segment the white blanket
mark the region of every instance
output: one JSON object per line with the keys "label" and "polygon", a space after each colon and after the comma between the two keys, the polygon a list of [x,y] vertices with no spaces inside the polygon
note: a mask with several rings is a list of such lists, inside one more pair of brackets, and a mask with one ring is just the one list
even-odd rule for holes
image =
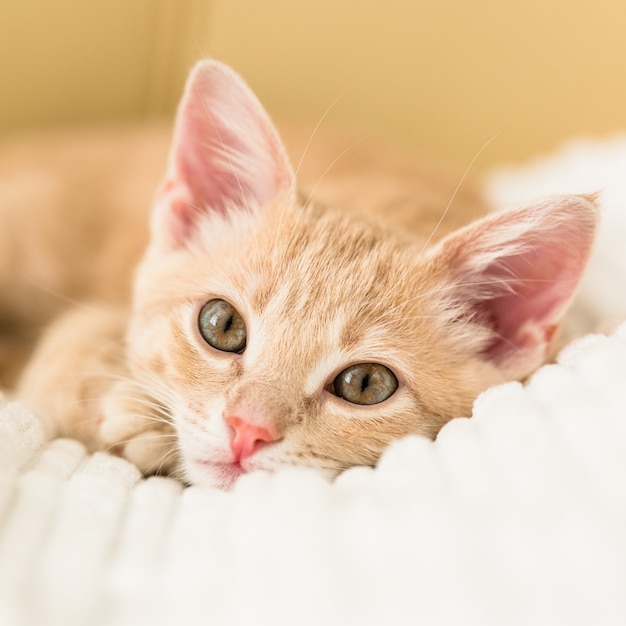
{"label": "white blanket", "polygon": [[[413,436],[390,447],[377,469],[354,468],[331,484],[306,471],[287,471],[271,476],[259,473],[243,477],[232,492],[186,488],[167,478],[140,479],[137,469],[120,459],[103,454],[86,455],[82,445],[68,439],[45,442],[40,424],[24,407],[10,402],[0,407],[0,625],[100,626],[270,624],[507,625],[626,624],[626,324],[611,336],[589,336],[567,347],[556,364],[543,367],[526,386],[512,383],[488,390],[476,402],[471,420],[458,419],[445,426],[435,443]],[[578,144],[528,167],[494,173],[489,185],[497,204],[514,204],[544,194],[603,189],[604,223],[593,263],[581,291],[582,305],[594,315],[626,319],[626,138]]]}

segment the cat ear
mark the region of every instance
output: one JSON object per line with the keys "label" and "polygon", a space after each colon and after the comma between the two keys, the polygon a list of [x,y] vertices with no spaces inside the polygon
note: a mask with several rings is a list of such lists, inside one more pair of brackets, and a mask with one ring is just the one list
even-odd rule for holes
{"label": "cat ear", "polygon": [[277,131],[259,101],[239,75],[222,63],[211,59],[197,64],[191,72],[178,110],[166,177],[157,195],[153,216],[153,235],[176,247],[184,245],[196,235],[198,223],[204,215],[215,211],[225,213],[236,208],[255,212],[273,201],[281,201],[294,191],[294,174],[285,150]]}
{"label": "cat ear", "polygon": [[490,341],[481,354],[484,359],[492,362],[515,378],[525,377],[542,364],[549,353],[552,341],[586,266],[594,238],[598,216],[594,197],[576,196],[560,196],[523,209],[501,212],[487,217],[443,239],[437,251],[452,274],[453,284],[450,292],[455,300],[450,309],[461,311],[461,316],[488,329]]}

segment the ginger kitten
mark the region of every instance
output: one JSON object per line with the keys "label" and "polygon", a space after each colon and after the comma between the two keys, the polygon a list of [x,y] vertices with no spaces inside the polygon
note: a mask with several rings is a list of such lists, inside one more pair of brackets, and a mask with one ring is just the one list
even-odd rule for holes
{"label": "ginger kitten", "polygon": [[[453,199],[454,187],[435,177],[420,177],[389,155],[354,151],[329,171],[311,195],[297,192],[296,175],[279,135],[257,99],[238,75],[218,61],[203,61],[192,71],[179,110],[165,175],[152,205],[149,234],[142,232],[142,207],[102,218],[101,237],[106,242],[81,268],[86,282],[79,300],[90,301],[63,313],[46,332],[21,379],[17,393],[39,411],[52,433],[80,438],[92,449],[112,449],[137,463],[145,471],[169,471],[193,483],[229,488],[243,472],[292,465],[312,467],[331,477],[353,465],[374,465],[390,441],[414,432],[432,438],[450,418],[469,415],[476,395],[493,384],[526,377],[546,360],[589,255],[598,218],[592,199],[578,196],[555,197],[528,207],[486,216],[484,205],[469,192]],[[131,306],[125,302],[125,285],[144,238],[149,241],[133,277]],[[338,155],[330,149],[327,166]],[[3,290],[11,279],[0,275]]]}

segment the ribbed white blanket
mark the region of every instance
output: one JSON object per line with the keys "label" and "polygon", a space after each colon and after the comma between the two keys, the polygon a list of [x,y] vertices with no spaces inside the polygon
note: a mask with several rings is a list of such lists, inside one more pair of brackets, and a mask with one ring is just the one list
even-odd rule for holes
{"label": "ribbed white blanket", "polygon": [[[567,347],[556,364],[543,367],[527,385],[509,384],[491,389],[476,401],[472,420],[456,419],[445,427],[435,443],[413,436],[390,447],[377,469],[355,468],[331,484],[305,471],[286,471],[273,476],[258,473],[243,477],[232,492],[186,488],[167,478],[140,479],[137,469],[120,459],[103,454],[89,455],[73,440],[44,441],[40,424],[26,408],[11,402],[0,407],[0,625],[108,626],[356,624],[497,626],[530,625],[626,624],[626,324],[611,336],[589,336]],[[605,220],[594,262],[582,290],[583,305],[594,314],[626,318],[624,288],[626,280],[626,175],[626,139],[572,145],[557,155],[523,169],[494,173],[489,186],[499,205],[553,192],[588,191],[604,188]]]}

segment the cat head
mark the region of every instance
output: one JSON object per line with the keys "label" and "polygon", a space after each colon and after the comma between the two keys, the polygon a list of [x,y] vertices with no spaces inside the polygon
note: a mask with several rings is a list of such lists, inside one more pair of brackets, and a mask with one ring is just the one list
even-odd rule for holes
{"label": "cat head", "polygon": [[564,197],[481,219],[431,245],[380,223],[297,199],[295,176],[278,133],[259,102],[239,76],[221,63],[205,60],[193,70],[179,109],[166,177],[153,205],[151,243],[137,273],[127,355],[135,376],[170,415],[178,437],[182,473],[190,482],[227,487],[243,472],[292,465],[312,467],[332,476],[353,465],[374,465],[389,442],[412,432],[432,438],[453,417],[469,415],[474,398],[489,385],[526,376],[543,362],[584,267],[593,238],[597,215],[590,198]]}

